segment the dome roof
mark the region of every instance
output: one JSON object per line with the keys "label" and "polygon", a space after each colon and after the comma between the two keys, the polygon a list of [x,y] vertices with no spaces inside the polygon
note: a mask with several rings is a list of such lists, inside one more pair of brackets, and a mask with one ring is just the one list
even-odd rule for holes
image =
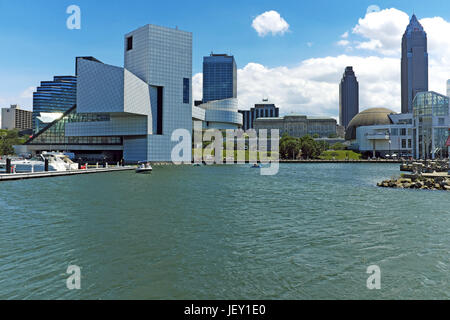
{"label": "dome roof", "polygon": [[361,126],[382,125],[391,124],[392,122],[389,115],[396,113],[390,109],[384,108],[372,108],[363,111],[357,114],[350,122],[346,130],[345,140],[352,140],[356,139],[356,129]]}

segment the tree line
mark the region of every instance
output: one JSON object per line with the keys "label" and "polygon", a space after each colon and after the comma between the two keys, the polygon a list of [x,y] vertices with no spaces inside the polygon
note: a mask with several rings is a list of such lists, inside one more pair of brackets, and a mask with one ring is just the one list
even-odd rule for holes
{"label": "tree line", "polygon": [[331,146],[330,144],[324,141],[318,141],[314,140],[312,136],[306,135],[300,138],[292,137],[284,133],[280,140],[280,158],[285,160],[296,159],[318,159],[323,152],[331,149],[334,150],[344,150],[345,146],[341,143],[337,143]]}

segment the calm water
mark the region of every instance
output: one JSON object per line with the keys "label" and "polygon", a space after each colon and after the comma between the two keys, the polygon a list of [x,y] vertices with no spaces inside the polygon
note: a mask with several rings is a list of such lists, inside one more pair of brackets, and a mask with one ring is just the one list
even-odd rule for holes
{"label": "calm water", "polygon": [[[132,172],[113,173],[0,183],[0,299],[307,299],[450,298],[450,193],[426,191],[383,189],[375,187],[376,182],[399,174],[399,165],[381,164],[282,164],[279,175],[271,177],[260,176],[259,171],[248,166],[178,167],[173,166],[157,167],[151,176],[137,175]],[[66,269],[71,263],[82,267],[81,291],[69,291],[66,287]],[[374,264],[381,266],[381,291],[371,291],[366,288],[367,267]]]}

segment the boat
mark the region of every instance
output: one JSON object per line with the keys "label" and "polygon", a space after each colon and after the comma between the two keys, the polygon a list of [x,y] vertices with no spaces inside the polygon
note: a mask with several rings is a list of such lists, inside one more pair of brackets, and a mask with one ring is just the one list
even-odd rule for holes
{"label": "boat", "polygon": [[[15,158],[11,159],[11,165],[15,170],[15,172],[41,172],[45,170],[45,160],[48,159],[48,171],[63,171],[78,170],[78,164],[70,160],[68,156],[62,153],[56,152],[44,152],[38,156],[34,158],[29,159],[25,159]],[[0,170],[6,170],[6,160],[1,160],[0,165]]]}
{"label": "boat", "polygon": [[143,174],[147,174],[152,172],[152,168],[149,162],[147,161],[143,161],[145,162],[140,162],[138,163],[138,167],[136,169],[136,173]]}
{"label": "boat", "polygon": [[258,164],[256,163],[252,165],[251,168],[260,168],[262,167]]}
{"label": "boat", "polygon": [[69,157],[68,155],[63,153],[57,152],[44,152],[41,154],[41,158],[45,161],[45,159],[48,159],[49,166],[49,170],[51,169],[55,171],[66,171],[77,170],[78,168],[78,164],[73,162]]}

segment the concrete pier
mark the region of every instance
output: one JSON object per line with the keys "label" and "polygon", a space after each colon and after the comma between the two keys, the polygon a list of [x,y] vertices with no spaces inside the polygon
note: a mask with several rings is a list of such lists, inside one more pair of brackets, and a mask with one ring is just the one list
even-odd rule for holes
{"label": "concrete pier", "polygon": [[0,174],[0,181],[8,181],[28,179],[43,178],[63,176],[77,175],[82,174],[87,174],[102,173],[124,171],[135,170],[135,166],[126,166],[122,167],[95,168],[84,170],[59,171],[39,172],[16,173],[14,174]]}

